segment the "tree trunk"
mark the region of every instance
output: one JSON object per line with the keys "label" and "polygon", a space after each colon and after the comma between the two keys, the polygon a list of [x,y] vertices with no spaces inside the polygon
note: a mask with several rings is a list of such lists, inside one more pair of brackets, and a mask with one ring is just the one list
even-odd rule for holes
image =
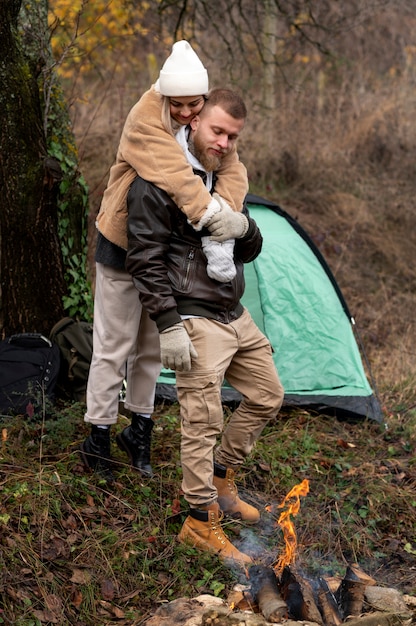
{"label": "tree trunk", "polygon": [[274,3],[269,0],[265,0],[264,5],[264,17],[262,37],[262,43],[264,58],[262,89],[263,97],[263,103],[268,110],[273,111],[275,107],[276,99],[275,95],[276,89],[275,83],[276,81],[276,42],[277,20]]}
{"label": "tree trunk", "polygon": [[0,78],[2,86],[0,96],[0,224],[1,249],[0,274],[3,337],[17,332],[40,332],[47,334],[58,318],[63,316],[62,298],[66,291],[57,226],[57,196],[60,174],[53,160],[47,158],[45,139],[37,81],[21,51],[17,30],[17,23],[21,0],[1,0],[0,5]]}

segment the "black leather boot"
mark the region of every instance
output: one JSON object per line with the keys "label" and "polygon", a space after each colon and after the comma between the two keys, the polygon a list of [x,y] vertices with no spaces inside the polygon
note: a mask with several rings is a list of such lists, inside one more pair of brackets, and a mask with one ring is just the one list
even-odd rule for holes
{"label": "black leather boot", "polygon": [[120,433],[116,437],[116,442],[120,449],[127,453],[129,457],[131,465],[143,474],[149,477],[153,477],[153,471],[150,462],[151,434],[154,424],[152,418],[146,418],[138,414],[133,413],[131,425],[127,427]]}
{"label": "black leather boot", "polygon": [[102,429],[95,425],[91,425],[91,433],[80,446],[81,456],[85,466],[93,470],[101,478],[109,483],[114,482],[115,478],[112,472],[110,437],[110,428]]}

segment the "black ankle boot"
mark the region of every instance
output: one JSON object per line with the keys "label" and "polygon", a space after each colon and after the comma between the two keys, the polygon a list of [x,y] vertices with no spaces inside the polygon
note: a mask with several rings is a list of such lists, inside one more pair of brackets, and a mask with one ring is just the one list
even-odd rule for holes
{"label": "black ankle boot", "polygon": [[114,482],[115,478],[112,471],[110,444],[110,427],[106,429],[99,428],[97,425],[91,425],[91,433],[80,446],[82,459],[85,465],[91,469],[101,478],[109,483]]}
{"label": "black ankle boot", "polygon": [[116,442],[120,449],[127,453],[129,457],[132,466],[143,474],[149,477],[153,477],[153,471],[150,462],[151,434],[154,424],[152,418],[146,418],[138,414],[133,413],[131,425],[127,427],[120,433],[116,437]]}

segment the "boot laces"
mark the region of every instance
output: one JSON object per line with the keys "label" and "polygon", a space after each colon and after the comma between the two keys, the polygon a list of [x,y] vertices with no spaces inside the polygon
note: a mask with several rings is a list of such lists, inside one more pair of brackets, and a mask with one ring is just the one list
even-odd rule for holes
{"label": "boot laces", "polygon": [[212,512],[210,516],[211,528],[218,540],[224,545],[226,545],[227,541],[225,535],[221,526],[221,522],[223,518],[223,513],[221,512],[218,517],[219,518],[215,519],[215,515]]}
{"label": "boot laces", "polygon": [[228,490],[229,488],[230,493],[235,501],[237,500],[238,492],[238,491],[233,478],[229,477],[227,480]]}

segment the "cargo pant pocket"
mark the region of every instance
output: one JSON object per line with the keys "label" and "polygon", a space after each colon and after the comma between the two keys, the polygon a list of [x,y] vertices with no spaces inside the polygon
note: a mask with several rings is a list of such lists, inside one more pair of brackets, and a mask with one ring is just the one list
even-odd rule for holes
{"label": "cargo pant pocket", "polygon": [[210,425],[221,429],[223,422],[223,412],[221,398],[221,379],[217,372],[213,371],[196,372],[192,372],[177,373],[176,381],[178,398],[181,408],[182,423],[195,425],[199,423]]}

